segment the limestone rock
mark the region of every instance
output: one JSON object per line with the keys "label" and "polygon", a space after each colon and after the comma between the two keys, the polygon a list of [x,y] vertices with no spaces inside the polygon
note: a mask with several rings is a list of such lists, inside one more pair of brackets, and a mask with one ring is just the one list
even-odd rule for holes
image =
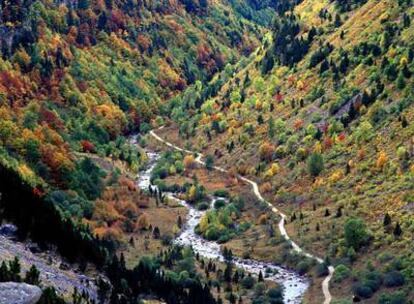
{"label": "limestone rock", "polygon": [[33,304],[37,303],[41,296],[42,292],[40,288],[36,286],[24,283],[8,282],[0,283],[0,304]]}

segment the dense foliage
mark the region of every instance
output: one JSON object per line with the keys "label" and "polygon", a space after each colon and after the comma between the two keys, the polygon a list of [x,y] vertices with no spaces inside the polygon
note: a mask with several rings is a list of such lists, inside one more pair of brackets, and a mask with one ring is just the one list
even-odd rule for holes
{"label": "dense foliage", "polygon": [[[361,269],[363,261],[388,250],[404,261],[401,271],[405,280],[395,298],[413,299],[411,289],[413,257],[410,236],[413,229],[412,213],[413,145],[413,80],[414,64],[412,15],[414,10],[412,1],[335,1],[303,0],[305,1],[281,1],[271,31],[265,36],[263,46],[246,60],[239,62],[227,76],[222,72],[220,88],[216,91],[216,81],[194,87],[170,101],[170,117],[176,124],[182,145],[190,146],[206,155],[214,155],[214,163],[226,167],[231,171],[256,178],[261,184],[260,190],[271,202],[290,212],[293,237],[309,250],[329,257],[330,262],[352,270],[341,272],[348,293],[362,291],[374,301],[387,301],[387,296],[381,296],[386,285],[378,284],[369,290],[365,287],[353,288],[352,280],[363,281],[350,273]],[[215,94],[206,95],[200,104],[188,104],[188,96],[206,91],[210,85]],[[386,267],[380,267],[382,272],[387,272]]]}

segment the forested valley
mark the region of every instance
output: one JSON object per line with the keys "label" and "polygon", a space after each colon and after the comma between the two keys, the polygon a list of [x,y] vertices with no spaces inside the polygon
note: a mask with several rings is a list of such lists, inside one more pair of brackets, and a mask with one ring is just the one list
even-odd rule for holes
{"label": "forested valley", "polygon": [[0,300],[7,281],[32,290],[37,303],[273,303],[349,303],[408,304],[414,302],[414,135],[413,114],[414,33],[412,0],[216,0],[16,0],[0,2]]}

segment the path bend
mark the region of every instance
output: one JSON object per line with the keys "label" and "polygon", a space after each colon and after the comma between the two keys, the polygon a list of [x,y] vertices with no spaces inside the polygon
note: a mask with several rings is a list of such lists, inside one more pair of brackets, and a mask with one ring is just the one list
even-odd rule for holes
{"label": "path bend", "polygon": [[[304,251],[301,247],[292,240],[288,234],[285,228],[286,215],[281,211],[272,205],[271,203],[264,199],[259,190],[258,184],[255,182],[241,175],[237,175],[239,179],[251,185],[254,193],[257,198],[261,201],[266,203],[270,209],[281,217],[278,227],[279,231],[286,241],[290,242],[291,245],[294,251],[316,261],[321,264],[325,262],[323,259],[312,254]],[[156,134],[154,130],[150,130],[150,135],[160,142],[176,150],[189,154],[196,154],[197,156],[195,160],[198,164],[205,165],[205,163],[202,159],[204,154],[199,153],[179,147],[165,140]],[[324,296],[324,300],[323,304],[331,304],[332,297],[329,288],[329,284],[334,272],[334,268],[331,264],[328,267],[328,274],[325,278],[322,283],[322,291]],[[229,171],[221,167],[215,166],[213,168],[216,170],[224,173]],[[158,129],[159,130],[163,128],[163,126]]]}

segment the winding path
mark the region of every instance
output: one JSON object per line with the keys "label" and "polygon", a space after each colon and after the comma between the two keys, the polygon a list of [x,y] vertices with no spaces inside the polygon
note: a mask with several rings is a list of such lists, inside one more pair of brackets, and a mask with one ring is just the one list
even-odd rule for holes
{"label": "winding path", "polygon": [[[254,194],[259,200],[265,202],[272,211],[277,214],[281,217],[278,227],[281,234],[292,246],[293,250],[307,257],[315,260],[320,264],[324,263],[323,259],[304,251],[303,249],[290,238],[285,228],[285,223],[286,215],[271,204],[271,203],[264,199],[259,190],[257,183],[238,174],[238,178],[252,186]],[[172,148],[179,151],[190,154],[197,154],[195,161],[201,165],[205,165],[205,161],[202,161],[203,155],[199,153],[181,148],[165,140],[159,136],[152,130],[149,134],[155,138],[155,139]],[[329,283],[333,275],[334,271],[334,267],[330,264],[328,267],[329,275],[323,280],[322,285],[322,289],[324,297],[324,301],[323,304],[330,304],[332,299],[329,289]],[[224,173],[229,171],[221,167],[215,166],[214,165],[214,169]],[[159,128],[160,130],[163,126]]]}

